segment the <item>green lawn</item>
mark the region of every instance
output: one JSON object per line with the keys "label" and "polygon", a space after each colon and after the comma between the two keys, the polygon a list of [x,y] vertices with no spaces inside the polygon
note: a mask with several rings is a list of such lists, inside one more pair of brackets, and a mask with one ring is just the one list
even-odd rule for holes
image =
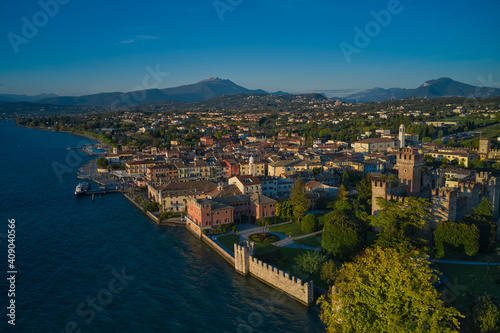
{"label": "green lawn", "polygon": [[[287,236],[291,235],[292,237],[301,236],[305,235],[305,233],[301,231],[301,224],[296,222],[293,222],[288,224],[277,226],[270,226],[270,231],[272,231],[282,233],[286,235]],[[322,229],[324,225],[324,218],[325,214],[323,214],[317,213],[319,214],[314,214],[317,216],[319,225],[319,229],[318,230]]]}
{"label": "green lawn", "polygon": [[311,236],[306,238],[300,239],[295,241],[295,243],[300,245],[314,247],[321,248],[321,242],[322,240],[321,235],[314,235],[316,236]]}
{"label": "green lawn", "polygon": [[218,239],[224,247],[225,247],[229,250],[234,251],[234,244],[237,243],[239,244],[240,242],[240,237],[237,235],[232,234],[228,235],[225,235],[218,237]]}
{"label": "green lawn", "polygon": [[[295,259],[298,255],[311,251],[309,250],[281,247],[276,247],[272,245],[269,245],[264,247],[256,248],[256,256],[257,258],[278,268],[306,281],[314,280],[314,284],[324,289],[328,289],[328,284],[320,279],[320,273],[318,272],[312,275],[304,274],[295,263]],[[341,263],[337,263],[337,266],[340,267]]]}
{"label": "green lawn", "polygon": [[455,302],[452,304],[460,310],[464,310],[467,306],[469,298],[468,299],[467,293],[471,293],[475,295],[475,297],[488,293],[490,295],[500,295],[500,284],[495,283],[495,280],[500,277],[500,271],[494,266],[484,266],[466,265],[448,264],[436,263],[435,266],[441,271],[447,275],[450,285],[444,288],[447,289],[447,293],[456,298]]}
{"label": "green lawn", "polygon": [[301,224],[297,222],[293,222],[288,224],[277,226],[272,226],[270,227],[270,231],[281,233],[286,235],[287,236],[291,234],[291,237],[304,235],[305,233],[301,231]]}

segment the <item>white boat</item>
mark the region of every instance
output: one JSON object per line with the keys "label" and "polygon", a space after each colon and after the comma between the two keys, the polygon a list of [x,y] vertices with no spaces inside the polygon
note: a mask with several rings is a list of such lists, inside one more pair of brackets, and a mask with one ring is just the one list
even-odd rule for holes
{"label": "white boat", "polygon": [[86,182],[81,182],[76,186],[75,193],[76,196],[82,195],[86,193],[90,188],[90,184]]}

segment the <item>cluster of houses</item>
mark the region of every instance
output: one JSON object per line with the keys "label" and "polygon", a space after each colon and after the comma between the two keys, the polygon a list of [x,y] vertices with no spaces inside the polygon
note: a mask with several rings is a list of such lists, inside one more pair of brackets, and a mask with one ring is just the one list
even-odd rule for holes
{"label": "cluster of houses", "polygon": [[[201,228],[211,228],[217,225],[275,216],[277,201],[289,199],[295,180],[300,178],[305,182],[311,209],[322,196],[334,197],[339,190],[342,172],[347,171],[357,171],[363,174],[380,174],[393,169],[396,165],[399,152],[402,147],[415,144],[412,134],[407,135],[402,125],[399,135],[380,130],[380,137],[365,139],[355,142],[350,149],[344,142],[321,143],[317,142],[311,147],[307,147],[305,138],[296,136],[279,136],[273,139],[248,138],[244,140],[223,138],[217,141],[211,136],[202,137],[198,147],[173,146],[168,149],[164,148],[148,147],[140,151],[135,147],[114,148],[107,156],[109,163],[125,165],[126,169],[125,176],[134,179],[141,185],[146,185],[148,189],[148,197],[161,205],[161,211],[185,212],[188,220]],[[479,151],[451,151],[438,146],[419,145],[420,150],[438,160],[444,158],[468,166],[471,160],[479,155]],[[351,188],[349,193],[354,194],[355,190]]]}

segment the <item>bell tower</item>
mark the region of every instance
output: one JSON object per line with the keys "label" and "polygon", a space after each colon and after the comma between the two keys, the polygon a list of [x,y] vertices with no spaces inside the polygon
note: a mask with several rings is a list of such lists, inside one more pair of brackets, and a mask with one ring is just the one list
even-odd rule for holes
{"label": "bell tower", "polygon": [[400,148],[405,148],[405,128],[404,124],[401,124],[399,128],[399,134]]}
{"label": "bell tower", "polygon": [[420,193],[420,187],[422,175],[421,168],[424,164],[424,155],[417,150],[419,149],[409,148],[402,148],[397,155],[398,180],[399,186],[406,188],[410,196],[418,196]]}

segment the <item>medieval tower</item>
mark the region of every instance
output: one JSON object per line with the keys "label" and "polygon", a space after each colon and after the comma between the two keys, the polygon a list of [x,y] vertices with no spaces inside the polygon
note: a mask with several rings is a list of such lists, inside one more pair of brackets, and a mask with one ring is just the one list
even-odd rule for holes
{"label": "medieval tower", "polygon": [[418,149],[408,148],[402,148],[397,154],[398,181],[400,187],[404,187],[407,189],[408,195],[413,196],[418,196],[420,192],[422,173],[421,169],[424,164],[424,154],[419,153]]}
{"label": "medieval tower", "polygon": [[400,148],[404,148],[405,146],[405,128],[404,124],[401,124],[399,128],[399,134]]}
{"label": "medieval tower", "polygon": [[491,140],[486,138],[482,138],[479,142],[479,152],[481,160],[487,160],[488,158],[489,153],[490,149]]}

